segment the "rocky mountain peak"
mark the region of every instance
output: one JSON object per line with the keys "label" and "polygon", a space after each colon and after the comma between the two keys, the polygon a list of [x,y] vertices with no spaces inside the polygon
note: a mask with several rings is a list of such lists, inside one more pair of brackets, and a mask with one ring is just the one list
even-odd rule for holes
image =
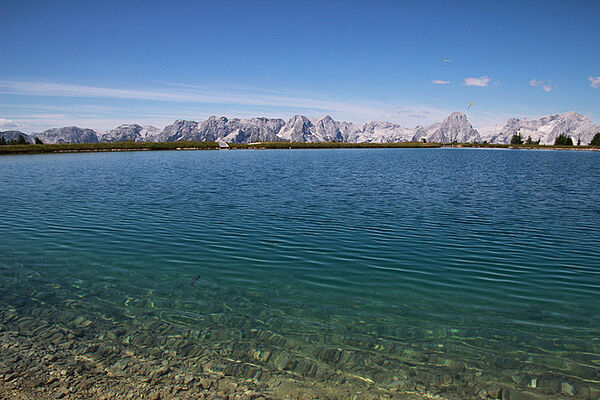
{"label": "rocky mountain peak", "polygon": [[431,133],[427,136],[427,140],[431,142],[451,143],[452,142],[472,142],[479,141],[480,136],[478,131],[471,125],[464,113],[458,112],[453,112]]}
{"label": "rocky mountain peak", "polygon": [[555,138],[562,134],[573,138],[574,143],[588,144],[592,139],[595,133],[600,131],[600,127],[593,124],[588,117],[571,111],[563,114],[553,114],[544,116],[538,119],[521,119],[511,118],[507,120],[506,124],[495,127],[485,127],[481,129],[487,133],[481,139],[496,143],[509,143],[512,137],[515,133],[519,133],[523,139],[531,138],[536,143],[539,139],[540,144],[554,144]]}
{"label": "rocky mountain peak", "polygon": [[47,144],[68,143],[98,143],[99,141],[97,132],[91,129],[81,128],[74,126],[70,126],[66,127],[49,129],[39,134],[35,134],[42,142]]}
{"label": "rocky mountain peak", "polygon": [[418,141],[425,139],[430,142],[480,142],[485,140],[491,143],[509,143],[513,133],[520,133],[524,139],[529,137],[543,144],[552,144],[558,135],[562,134],[572,137],[574,141],[588,144],[596,132],[600,131],[600,127],[593,124],[588,117],[572,111],[562,114],[554,114],[531,120],[524,118],[509,118],[505,124],[483,127],[479,130],[473,127],[463,112],[453,112],[442,121],[431,125],[406,128],[394,123],[382,121],[370,121],[360,125],[335,120],[329,115],[324,115],[318,118],[310,119],[303,115],[295,115],[287,121],[275,118],[258,117],[245,119],[212,116],[203,121],[177,120],[160,131],[158,128],[136,124],[123,124],[100,135],[97,131],[74,126],[50,129],[41,133],[29,135],[25,138],[37,136],[45,143],[94,143],[100,141],[110,142],[119,141],[179,141],[183,140],[206,141],[222,140],[243,143],[262,141],[288,140],[302,142],[316,142],[329,141],[382,143],[389,142]]}
{"label": "rocky mountain peak", "polygon": [[460,112],[453,112],[444,120],[446,121],[450,120],[459,121],[468,121],[467,117],[464,113]]}
{"label": "rocky mountain peak", "polygon": [[105,142],[113,142],[132,141],[136,142],[149,141],[154,141],[160,133],[159,129],[152,126],[147,126],[143,127],[137,124],[123,124],[114,129],[106,132],[100,136],[100,141]]}

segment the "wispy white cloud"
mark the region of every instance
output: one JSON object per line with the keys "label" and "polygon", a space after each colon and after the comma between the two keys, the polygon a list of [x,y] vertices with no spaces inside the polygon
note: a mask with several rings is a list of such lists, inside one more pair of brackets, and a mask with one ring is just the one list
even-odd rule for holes
{"label": "wispy white cloud", "polygon": [[[163,82],[152,82],[152,87],[138,88],[122,88],[63,83],[0,80],[0,94],[37,96],[36,104],[2,104],[4,110],[10,110],[5,117],[21,121],[28,126],[29,131],[38,131],[51,127],[78,124],[96,129],[109,129],[121,123],[137,123],[164,126],[176,119],[202,120],[211,115],[223,115],[243,118],[257,116],[288,118],[294,114],[301,113],[314,118],[328,113],[335,119],[361,123],[367,120],[386,120],[408,126],[433,122],[430,114],[426,115],[421,112],[427,108],[416,105],[410,114],[398,112],[401,102],[382,102],[298,91],[230,85],[208,86]],[[87,104],[70,104],[79,99],[98,99],[99,105]],[[439,110],[434,114],[447,116],[452,110]],[[52,100],[56,97],[66,98],[63,104],[57,104]],[[119,102],[117,107],[113,100],[130,99],[126,104]],[[423,116],[424,120],[415,121],[416,114]],[[46,102],[45,97],[53,101]]]}
{"label": "wispy white cloud", "polygon": [[591,76],[588,78],[590,82],[590,86],[593,88],[600,88],[600,76],[595,77]]}
{"label": "wispy white cloud", "polygon": [[537,87],[539,87],[546,92],[549,92],[558,87],[556,84],[554,84],[549,80],[544,81],[535,79],[533,79],[529,81],[530,86]]}
{"label": "wispy white cloud", "polygon": [[0,118],[0,130],[18,130],[23,125],[12,120],[3,118]]}
{"label": "wispy white cloud", "polygon": [[172,84],[165,88],[129,89],[60,83],[16,81],[0,81],[0,93],[7,94],[41,96],[145,100],[182,103],[203,103],[237,105],[277,107],[293,107],[305,110],[310,109],[325,112],[336,112],[353,113],[359,115],[378,113],[380,109],[390,105],[375,102],[361,101],[350,101],[318,94],[310,94],[306,95],[287,92],[276,92],[264,90],[259,88],[235,90],[230,88],[208,87],[190,85]]}
{"label": "wispy white cloud", "polygon": [[558,86],[554,84],[551,85],[542,85],[541,87],[545,92],[549,92],[556,88]]}
{"label": "wispy white cloud", "polygon": [[431,82],[435,84],[442,85],[446,85],[450,83],[450,81],[440,80],[432,80]]}
{"label": "wispy white cloud", "polygon": [[474,77],[469,77],[464,79],[464,84],[468,86],[487,87],[489,84],[491,80],[488,76],[485,75],[478,78]]}
{"label": "wispy white cloud", "polygon": [[534,86],[534,87],[542,84],[544,82],[540,81],[536,80],[537,79],[534,79],[530,80],[529,84],[531,85],[529,86]]}

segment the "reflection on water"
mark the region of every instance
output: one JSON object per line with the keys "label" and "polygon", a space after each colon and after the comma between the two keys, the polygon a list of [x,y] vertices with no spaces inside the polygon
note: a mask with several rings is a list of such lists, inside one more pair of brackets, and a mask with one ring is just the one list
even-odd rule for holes
{"label": "reflection on water", "polygon": [[[36,329],[29,320],[42,319],[83,331],[86,337],[176,352],[182,359],[210,351],[275,371],[289,371],[308,379],[339,384],[352,381],[389,389],[422,390],[451,397],[485,396],[486,390],[501,388],[514,396],[599,398],[600,392],[600,260],[596,254],[600,236],[600,189],[599,153],[579,152],[491,151],[473,150],[371,149],[351,150],[144,152],[124,154],[82,154],[0,157],[1,264],[0,295],[5,320],[24,330]],[[230,368],[227,373],[247,376]]]}

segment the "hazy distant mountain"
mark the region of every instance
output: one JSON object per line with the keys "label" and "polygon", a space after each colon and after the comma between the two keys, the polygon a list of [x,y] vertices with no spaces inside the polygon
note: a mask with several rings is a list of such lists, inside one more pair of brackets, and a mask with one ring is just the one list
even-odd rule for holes
{"label": "hazy distant mountain", "polygon": [[144,142],[151,142],[156,140],[161,131],[160,129],[152,126],[141,126],[137,124],[125,124],[106,132],[99,137],[99,142],[121,142],[125,141]]}
{"label": "hazy distant mountain", "polygon": [[[286,122],[282,119],[268,118],[231,119],[213,116],[203,121],[176,120],[173,124],[166,126],[162,131],[152,126],[141,126],[137,124],[123,125],[99,135],[95,130],[73,127],[68,127],[48,130],[38,134],[24,135],[28,141],[33,141],[33,137],[37,136],[45,143],[86,143],[128,141],[164,141],[169,142],[186,140],[197,141],[222,141],[238,143],[270,141],[322,142],[326,141],[383,143],[427,140],[429,142],[472,142],[509,143],[513,133],[520,133],[524,140],[530,136],[534,142],[539,139],[541,144],[553,144],[556,137],[561,134],[572,137],[574,143],[589,144],[595,133],[600,131],[600,126],[592,124],[589,118],[573,112],[550,115],[534,120],[510,118],[506,123],[477,129],[472,126],[465,114],[455,111],[442,121],[430,125],[407,128],[397,124],[383,121],[370,121],[361,125],[335,120],[328,115],[318,118],[310,119],[302,115],[295,115]],[[20,132],[15,133],[5,134],[6,140],[15,140]]]}
{"label": "hazy distant mountain", "polygon": [[545,116],[539,119],[532,120],[511,118],[503,125],[498,125],[480,128],[481,140],[485,140],[491,143],[510,143],[511,137],[516,133],[520,133],[524,141],[529,137],[534,141],[540,140],[540,144],[554,144],[555,139],[561,134],[571,137],[576,145],[578,141],[586,145],[590,143],[595,133],[600,132],[600,127],[591,123],[589,117],[578,114],[575,112],[569,112],[562,114],[556,114]]}
{"label": "hazy distant mountain", "polygon": [[56,128],[50,129],[38,134],[34,134],[30,135],[33,137],[37,136],[45,144],[70,143],[99,143],[97,132],[91,129],[86,129],[72,126],[70,127]]}
{"label": "hazy distant mountain", "polygon": [[353,134],[347,141],[376,143],[401,142],[410,141],[414,133],[414,129],[405,128],[397,124],[383,121],[369,121],[359,126]]}

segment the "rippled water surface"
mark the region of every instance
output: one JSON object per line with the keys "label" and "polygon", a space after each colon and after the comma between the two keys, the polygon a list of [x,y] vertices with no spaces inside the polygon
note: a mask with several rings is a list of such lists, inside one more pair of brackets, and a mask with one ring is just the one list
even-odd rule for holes
{"label": "rippled water surface", "polygon": [[[0,306],[18,308],[52,307],[53,313],[70,312],[124,324],[161,322],[189,332],[202,331],[189,339],[218,346],[236,341],[248,347],[248,357],[273,368],[290,369],[276,357],[283,352],[315,362],[319,369],[342,370],[383,386],[410,379],[410,368],[429,369],[443,378],[422,381],[425,386],[444,386],[443,371],[451,371],[452,385],[475,385],[461,377],[471,371],[475,379],[489,377],[525,393],[594,398],[600,379],[600,152],[445,149],[349,149],[341,150],[298,150],[150,152],[0,156]],[[310,369],[299,374],[321,376]]]}

